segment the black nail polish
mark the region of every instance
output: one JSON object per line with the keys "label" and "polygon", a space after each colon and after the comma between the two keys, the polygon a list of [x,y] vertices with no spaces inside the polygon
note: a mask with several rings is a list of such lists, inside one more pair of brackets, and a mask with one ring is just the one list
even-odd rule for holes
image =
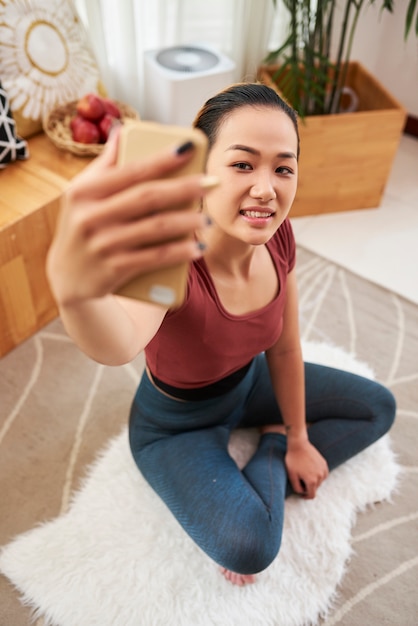
{"label": "black nail polish", "polygon": [[193,149],[194,147],[194,143],[191,141],[187,141],[179,146],[175,151],[177,155],[181,155]]}

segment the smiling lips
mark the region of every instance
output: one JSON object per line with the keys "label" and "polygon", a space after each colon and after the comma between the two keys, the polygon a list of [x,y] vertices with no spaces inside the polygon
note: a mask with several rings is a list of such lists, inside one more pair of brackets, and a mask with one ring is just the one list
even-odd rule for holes
{"label": "smiling lips", "polygon": [[245,217],[255,219],[267,219],[273,216],[274,214],[273,212],[267,211],[258,210],[254,210],[250,209],[252,210],[241,210],[239,213]]}

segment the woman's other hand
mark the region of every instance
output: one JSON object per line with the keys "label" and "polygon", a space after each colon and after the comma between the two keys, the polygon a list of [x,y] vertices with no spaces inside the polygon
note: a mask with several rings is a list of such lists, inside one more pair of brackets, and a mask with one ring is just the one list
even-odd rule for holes
{"label": "woman's other hand", "polygon": [[288,446],[285,461],[288,476],[294,491],[298,494],[308,499],[314,498],[319,487],[326,478],[329,472],[327,464],[324,458],[312,444],[307,439],[299,442],[288,442]]}

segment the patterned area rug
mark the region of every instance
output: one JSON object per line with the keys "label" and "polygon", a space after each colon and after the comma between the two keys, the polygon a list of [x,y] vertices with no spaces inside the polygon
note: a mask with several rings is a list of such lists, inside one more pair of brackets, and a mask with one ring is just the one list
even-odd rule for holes
{"label": "patterned area rug", "polygon": [[[418,606],[414,583],[417,564],[417,467],[416,462],[418,318],[417,307],[299,248],[299,274],[302,330],[305,347],[315,342],[342,347],[344,351],[330,349],[350,369],[369,363],[377,379],[391,386],[398,400],[398,419],[390,437],[403,472],[392,503],[379,503],[359,515],[350,541],[354,512],[365,508],[366,503],[387,497],[395,483],[396,467],[385,440],[332,474],[319,497],[313,502],[288,501],[286,539],[278,559],[251,589],[239,590],[225,583],[213,564],[185,539],[144,485],[126,453],[125,423],[131,397],[144,363],[141,358],[124,368],[106,368],[90,362],[66,339],[58,320],[0,361],[1,414],[0,419],[0,544],[7,545],[12,538],[46,520],[53,520],[18,539],[3,552],[1,567],[43,613],[48,610],[53,624],[77,626],[100,624],[147,626],[246,623],[250,624],[306,626],[333,602],[332,612],[318,621],[325,626],[363,624],[415,625]],[[0,577],[0,624],[22,626],[30,623],[30,610],[22,605],[6,577]],[[135,568],[128,558],[140,543],[157,547],[164,556],[149,569]],[[146,517],[139,529],[131,524],[148,507],[162,517],[156,526],[154,518]],[[141,609],[141,617],[130,623],[126,592]],[[93,577],[76,584],[79,570],[91,561]],[[255,442],[236,439],[234,454],[245,454]],[[106,449],[84,479],[86,469],[105,445]],[[126,544],[114,541],[114,536],[135,538]],[[335,553],[338,558],[329,571],[324,566]],[[99,613],[104,603],[110,621]],[[302,523],[306,520],[319,519],[317,526]],[[313,552],[308,548],[315,543],[323,547]],[[302,549],[296,556],[294,546],[299,543]],[[238,617],[232,618],[234,607],[238,607]],[[133,517],[122,515],[128,508]],[[338,582],[338,596],[332,596]]]}

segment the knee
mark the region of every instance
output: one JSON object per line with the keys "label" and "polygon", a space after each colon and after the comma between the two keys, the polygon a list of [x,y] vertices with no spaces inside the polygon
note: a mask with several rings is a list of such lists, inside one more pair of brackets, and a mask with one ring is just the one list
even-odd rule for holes
{"label": "knee", "polygon": [[396,415],[396,399],[389,389],[379,384],[378,400],[375,414],[380,427],[380,433],[382,436],[388,432],[392,426]]}
{"label": "knee", "polygon": [[269,534],[256,537],[247,533],[246,529],[242,529],[239,533],[235,534],[231,542],[229,542],[228,549],[221,559],[219,559],[219,564],[234,572],[241,574],[255,574],[264,570],[273,562],[280,550],[281,540],[281,536],[273,537]]}

